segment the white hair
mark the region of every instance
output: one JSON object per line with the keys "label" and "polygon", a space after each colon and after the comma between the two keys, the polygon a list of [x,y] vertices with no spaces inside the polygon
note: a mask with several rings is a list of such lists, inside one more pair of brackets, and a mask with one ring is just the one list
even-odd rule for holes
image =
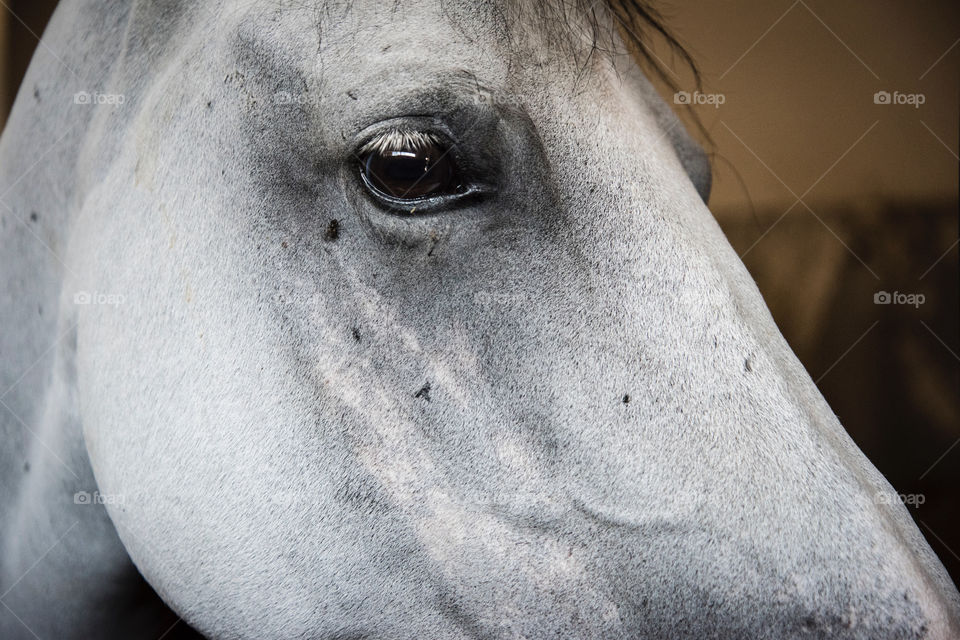
{"label": "white hair", "polygon": [[438,135],[428,132],[413,130],[392,129],[368,141],[360,150],[360,154],[373,153],[386,153],[391,151],[408,150],[417,150],[441,143],[441,139]]}

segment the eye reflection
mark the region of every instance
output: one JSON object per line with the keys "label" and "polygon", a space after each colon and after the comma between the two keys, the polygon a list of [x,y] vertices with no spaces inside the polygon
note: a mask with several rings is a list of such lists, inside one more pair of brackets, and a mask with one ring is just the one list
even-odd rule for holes
{"label": "eye reflection", "polygon": [[413,131],[393,131],[371,141],[360,150],[361,171],[364,182],[368,187],[392,198],[402,200],[415,200],[431,196],[458,193],[460,182],[455,165],[448,146],[444,145],[438,136],[429,133]]}

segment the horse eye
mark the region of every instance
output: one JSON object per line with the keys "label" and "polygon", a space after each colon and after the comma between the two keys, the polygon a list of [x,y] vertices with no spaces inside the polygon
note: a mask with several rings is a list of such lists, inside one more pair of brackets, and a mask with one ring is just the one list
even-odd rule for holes
{"label": "horse eye", "polygon": [[369,144],[361,152],[361,175],[367,187],[391,198],[401,200],[415,200],[432,196],[456,194],[460,188],[460,182],[454,161],[450,154],[450,148],[443,145],[433,136],[425,134],[395,133]]}

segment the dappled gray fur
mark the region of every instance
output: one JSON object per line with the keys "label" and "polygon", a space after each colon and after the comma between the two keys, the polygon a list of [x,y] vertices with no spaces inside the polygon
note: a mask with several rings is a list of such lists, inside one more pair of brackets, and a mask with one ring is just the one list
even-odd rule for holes
{"label": "dappled gray fur", "polygon": [[[952,638],[958,634],[958,592],[887,482],[853,445],[774,325],[758,291],[706,208],[710,171],[704,157],[628,56],[617,54],[616,28],[603,29],[598,47],[587,19],[569,14],[562,32],[529,4],[466,0],[315,2],[70,0],[58,9],[27,75],[0,145],[0,267],[1,591],[0,637],[22,638],[158,637],[179,616],[209,638]],[[359,178],[356,152],[374,133],[428,130],[453,140],[458,162],[477,185],[470,197],[403,215],[375,200]]]}

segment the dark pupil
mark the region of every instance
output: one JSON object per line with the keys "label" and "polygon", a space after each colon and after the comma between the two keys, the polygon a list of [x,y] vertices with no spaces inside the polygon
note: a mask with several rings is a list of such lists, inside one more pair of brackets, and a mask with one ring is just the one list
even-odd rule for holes
{"label": "dark pupil", "polygon": [[454,187],[453,180],[454,175],[452,162],[447,156],[445,150],[436,145],[429,145],[418,149],[409,149],[370,153],[365,160],[363,169],[366,178],[375,188],[390,196],[401,199],[413,199],[437,193],[448,192]]}

